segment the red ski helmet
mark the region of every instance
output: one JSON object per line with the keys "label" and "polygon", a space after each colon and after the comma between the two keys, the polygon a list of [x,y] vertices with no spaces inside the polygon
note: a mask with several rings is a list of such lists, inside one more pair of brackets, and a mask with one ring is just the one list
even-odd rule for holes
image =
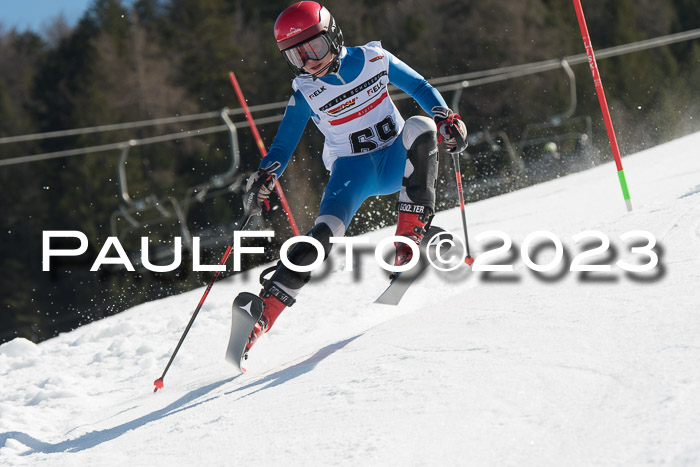
{"label": "red ski helmet", "polygon": [[274,26],[274,33],[277,44],[283,56],[296,75],[306,73],[303,67],[306,60],[311,59],[319,60],[332,52],[335,56],[329,67],[331,72],[336,72],[339,65],[339,55],[343,45],[343,36],[333,17],[327,9],[315,1],[300,1],[285,9],[278,17]]}

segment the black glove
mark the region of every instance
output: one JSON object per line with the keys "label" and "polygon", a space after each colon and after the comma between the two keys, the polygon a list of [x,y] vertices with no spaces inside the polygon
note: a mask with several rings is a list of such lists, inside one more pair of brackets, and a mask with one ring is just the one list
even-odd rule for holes
{"label": "black glove", "polygon": [[436,106],[431,109],[434,115],[433,117],[437,126],[438,142],[444,142],[447,152],[454,153],[461,153],[466,149],[467,145],[466,136],[467,138],[467,130],[465,125],[458,114],[453,113],[449,108]]}
{"label": "black glove", "polygon": [[268,211],[270,209],[269,198],[272,191],[275,187],[277,176],[273,171],[281,165],[276,161],[272,166],[259,170],[251,175],[247,181],[246,192],[243,203],[245,212],[249,215],[256,215],[262,211],[262,205],[263,203]]}

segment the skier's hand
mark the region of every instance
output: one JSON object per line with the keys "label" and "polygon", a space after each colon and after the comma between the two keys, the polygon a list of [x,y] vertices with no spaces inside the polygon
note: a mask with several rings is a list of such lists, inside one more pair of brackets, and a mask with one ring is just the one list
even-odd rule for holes
{"label": "skier's hand", "polygon": [[434,115],[433,117],[437,126],[438,138],[438,142],[444,142],[447,152],[454,153],[461,153],[466,149],[467,145],[466,137],[467,135],[467,130],[465,125],[458,114],[453,113],[449,108],[436,106],[431,109]]}
{"label": "skier's hand", "polygon": [[247,181],[246,192],[244,199],[244,210],[249,215],[256,215],[262,211],[263,203],[268,211],[270,208],[269,201],[269,197],[276,184],[277,175],[273,172],[274,168],[270,167],[265,169],[261,169],[251,175]]}

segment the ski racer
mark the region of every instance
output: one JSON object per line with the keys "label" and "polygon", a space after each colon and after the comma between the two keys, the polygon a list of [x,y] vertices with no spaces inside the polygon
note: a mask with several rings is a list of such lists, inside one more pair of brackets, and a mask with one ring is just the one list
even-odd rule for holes
{"label": "ski racer", "polygon": [[[459,117],[448,108],[442,96],[423,77],[376,42],[357,47],[344,47],[343,33],[327,8],[313,1],[301,1],[285,9],[275,21],[274,34],[279,50],[296,76],[292,83],[293,93],[268,154],[247,183],[244,207],[248,213],[259,213],[289,161],[310,118],[324,135],[323,162],[331,176],[324,191],[315,225],[307,234],[322,243],[327,258],[331,248],[330,238],[343,236],[352,218],[365,199],[372,196],[393,194],[399,190],[397,234],[420,244],[435,212],[435,190],[438,166],[438,142],[444,142],[447,152],[460,152],[465,149],[466,127]],[[280,263],[261,275],[262,289],[259,296],[264,309],[249,338],[246,353],[261,335],[269,331],[282,311],[295,303],[297,294],[310,278],[310,273],[295,272]],[[414,116],[404,121],[389,95],[387,88],[389,82],[408,94],[433,118]],[[300,266],[311,265],[317,258],[317,249],[306,241],[293,245],[288,254],[289,261]],[[406,244],[396,243],[395,265],[402,265],[411,260],[413,250]],[[265,278],[273,270],[272,277]]]}

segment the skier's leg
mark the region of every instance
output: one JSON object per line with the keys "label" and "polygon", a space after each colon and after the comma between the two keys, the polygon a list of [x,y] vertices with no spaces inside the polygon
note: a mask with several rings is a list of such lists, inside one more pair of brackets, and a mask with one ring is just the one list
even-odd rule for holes
{"label": "skier's leg", "polygon": [[436,126],[432,119],[420,115],[407,119],[402,135],[402,142],[407,151],[407,157],[402,188],[399,201],[427,206],[433,212],[435,207],[435,188],[437,180],[438,162],[438,155]]}
{"label": "skier's leg", "polygon": [[[307,234],[322,245],[325,259],[329,255],[331,248],[330,237],[344,235],[347,226],[364,199],[373,194],[376,186],[374,164],[371,155],[340,159],[336,161],[328,184],[324,192],[319,214],[314,226]],[[262,289],[259,296],[263,299],[263,315],[251,334],[247,348],[249,349],[259,337],[270,329],[283,310],[294,303],[297,295],[311,277],[311,272],[302,272],[294,271],[286,266],[280,261],[276,266],[265,271],[261,277]],[[318,254],[316,247],[308,242],[298,242],[290,249],[287,256],[290,262],[299,266],[307,266],[316,261]],[[272,276],[268,279],[263,277],[273,270]]]}
{"label": "skier's leg", "polygon": [[[398,212],[398,218],[396,235],[406,237],[420,244],[434,214],[435,208],[435,187],[437,182],[438,158],[436,127],[435,123],[427,117],[416,116],[408,119],[405,124],[401,137],[401,141],[406,152],[403,170],[403,179],[397,208]],[[396,243],[397,248],[395,264],[400,265],[407,263],[412,258],[412,251],[408,245],[401,243]],[[395,167],[400,161],[396,155],[390,163]],[[387,171],[387,177],[399,177],[391,171]]]}
{"label": "skier's leg", "polygon": [[[355,213],[366,197],[373,193],[376,183],[372,183],[374,170],[374,166],[371,155],[338,159],[334,165],[330,179],[324,191],[319,213],[314,226],[306,235],[320,242],[323,247],[326,258],[330,252],[331,246],[330,240],[331,236],[342,236]],[[274,282],[291,297],[295,297],[300,289],[307,283],[311,276],[311,272],[299,272],[293,271],[279,262],[270,280]],[[301,266],[306,266],[311,264],[316,260],[318,252],[314,246],[307,242],[301,242],[294,245],[289,251],[288,258],[292,263]]]}
{"label": "skier's leg", "polygon": [[[246,348],[250,349],[257,339],[264,333],[269,331],[279,316],[286,307],[291,306],[295,303],[295,296],[310,278],[311,273],[294,271],[286,266],[280,261],[274,268],[274,272],[269,280],[264,277],[270,270],[264,271],[260,279],[263,287],[259,294],[263,301],[263,313],[253,330]],[[315,246],[307,242],[298,242],[289,250],[288,257],[290,262],[299,266],[308,266],[316,260],[318,252]],[[324,259],[328,256],[331,246],[330,239],[333,233],[328,224],[322,222],[317,224],[306,234],[317,241],[323,246],[324,254]]]}

